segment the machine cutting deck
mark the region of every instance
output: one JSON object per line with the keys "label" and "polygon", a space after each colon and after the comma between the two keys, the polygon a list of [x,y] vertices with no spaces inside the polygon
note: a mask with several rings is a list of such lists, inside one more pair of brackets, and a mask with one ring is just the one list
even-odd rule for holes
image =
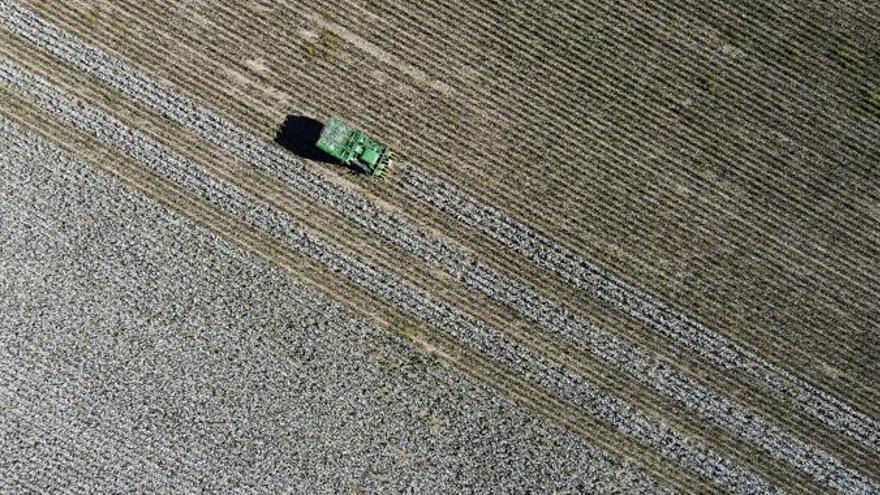
{"label": "machine cutting deck", "polygon": [[388,169],[395,153],[384,144],[369,137],[360,130],[349,126],[340,118],[335,116],[330,118],[324,126],[316,144],[318,148],[342,162],[364,173],[374,176],[382,176]]}

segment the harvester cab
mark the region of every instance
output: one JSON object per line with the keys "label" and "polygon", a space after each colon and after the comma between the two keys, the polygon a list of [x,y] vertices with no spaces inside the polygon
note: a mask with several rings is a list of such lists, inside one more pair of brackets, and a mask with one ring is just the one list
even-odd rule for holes
{"label": "harvester cab", "polygon": [[342,119],[332,116],[324,126],[316,144],[318,148],[349,166],[369,175],[382,176],[390,166],[394,153],[384,144],[368,137],[362,131],[348,126]]}

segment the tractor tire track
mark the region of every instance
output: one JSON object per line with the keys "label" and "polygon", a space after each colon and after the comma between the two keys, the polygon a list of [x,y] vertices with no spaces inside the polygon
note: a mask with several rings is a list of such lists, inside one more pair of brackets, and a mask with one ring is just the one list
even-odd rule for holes
{"label": "tractor tire track", "polygon": [[[805,290],[810,289],[807,287],[805,287]],[[806,292],[805,291],[805,293],[806,293]]]}
{"label": "tractor tire track", "polygon": [[[66,154],[38,139],[25,134],[17,126],[4,124],[5,119],[0,118],[0,142],[5,142],[11,145],[7,151],[14,153],[20,149],[25,156],[25,160],[31,159],[37,167],[48,163],[65,178],[63,182],[77,183],[75,176],[80,177],[86,165],[72,162]],[[0,102],[3,107],[2,113],[17,115],[32,124],[45,128],[45,132],[55,136],[64,134],[64,140],[75,143],[80,149],[89,138],[74,137],[64,128],[53,127],[50,119],[40,111],[16,99],[4,98]],[[344,332],[351,334],[358,340],[369,339],[363,342],[377,348],[387,347],[389,338],[383,337],[384,331],[375,327],[368,328],[364,321],[345,316],[338,320],[348,329]],[[314,308],[322,308],[324,314],[328,314],[327,303],[320,302],[311,290],[303,288],[303,291],[297,290],[290,292],[290,296],[296,300],[303,299],[303,305]],[[127,159],[109,154],[103,155],[96,149],[83,150],[99,163],[120,164]],[[145,177],[149,180],[142,166],[129,163],[129,170],[134,176]],[[158,215],[176,223],[180,218],[170,210],[158,209]],[[395,373],[408,369],[405,362],[389,363]],[[35,343],[38,347],[31,347],[29,352],[37,355],[45,352],[46,347]],[[68,234],[63,231],[52,231],[59,241],[65,241]],[[437,378],[442,384],[449,383],[449,376],[439,371]],[[58,356],[51,356],[48,360],[57,369]],[[140,198],[127,198],[142,206],[145,201]],[[390,378],[391,383],[402,380],[399,378]],[[141,241],[150,243],[149,235]],[[152,237],[157,243],[159,240],[154,232]],[[31,342],[31,338],[25,338],[23,342]],[[111,300],[109,304],[121,304]],[[76,376],[84,376],[80,373],[75,372]],[[330,313],[340,311],[334,308]],[[38,227],[44,223],[37,222]],[[130,193],[125,192],[123,198]],[[24,343],[16,340],[16,344]],[[281,343],[282,351],[285,346]],[[397,345],[391,342],[392,347]],[[76,359],[72,364],[76,365]]]}
{"label": "tractor tire track", "polygon": [[82,104],[66,105],[61,95],[53,95],[33,77],[9,64],[0,67],[0,72],[11,89],[29,96],[58,117],[148,165],[179,184],[186,184],[189,191],[212,203],[233,203],[232,214],[256,225],[271,238],[283,239],[284,245],[296,248],[367,291],[372,291],[395,303],[406,311],[436,328],[443,328],[451,337],[509,367],[523,376],[527,376],[565,400],[589,412],[616,429],[654,448],[668,458],[681,463],[707,479],[732,490],[770,490],[767,484],[701,447],[697,446],[649,419],[615,397],[593,388],[578,377],[563,371],[521,348],[506,341],[495,331],[456,313],[419,289],[399,282],[362,262],[341,256],[331,247],[307,234],[262,205],[248,200],[236,190],[217,182],[170,152],[150,143],[139,132],[123,127]]}
{"label": "tractor tire track", "polygon": [[805,290],[807,289],[806,287]]}
{"label": "tractor tire track", "polygon": [[[730,326],[734,326],[736,325],[732,325]],[[843,392],[842,390],[841,392]]]}
{"label": "tractor tire track", "polygon": [[[516,343],[533,350],[556,364],[565,367],[605,389],[612,389],[634,405],[653,414],[665,412],[668,419],[675,404],[659,405],[656,398],[648,398],[649,390],[630,390],[617,384],[615,376],[594,366],[601,361],[566,347],[564,342],[554,342],[549,335],[531,335],[531,331],[515,332],[510,327],[511,319],[485,318],[500,312],[497,308],[475,307],[472,302],[461,298],[454,299],[438,294],[442,300],[453,307],[466,308],[471,315],[482,316],[483,321],[503,331],[505,335]],[[265,177],[254,186],[250,178],[219,164],[215,166],[211,162],[233,160],[228,157],[207,157],[197,142],[182,141],[173,143],[176,148],[186,150],[189,158],[195,157],[200,166],[215,175],[238,185],[253,196],[264,198],[272,205],[296,218],[304,218],[312,229],[319,229],[323,238],[332,241],[337,248],[347,247],[345,239],[333,236],[334,231],[347,231],[341,226],[335,227],[335,220],[323,214],[321,209],[296,209],[296,201],[278,200],[285,195],[282,187],[262,187],[259,182],[273,182]],[[36,53],[16,50],[5,54],[12,60],[28,60],[40,64],[41,76],[45,78],[55,76],[52,82],[56,87],[60,86],[67,92],[77,92],[88,100],[102,102],[109,99],[108,95],[91,90],[89,82],[83,78],[63,83],[57,80],[57,75],[66,72],[66,68]],[[750,446],[734,439],[720,441],[726,434],[722,431],[707,436],[701,429],[701,425],[690,420],[689,412],[676,414],[676,420],[670,424],[691,436],[712,439],[712,446],[724,446],[724,451],[734,453],[738,462],[747,464],[757,456],[758,452],[748,455]],[[394,272],[401,280],[423,287],[427,286],[425,281],[412,274],[412,269],[404,271],[380,262],[386,257],[392,260],[402,259],[392,249],[379,246],[375,251],[383,253],[383,257],[375,260],[381,268]],[[125,120],[141,129],[147,128],[154,137],[160,124],[135,115]],[[429,285],[429,291],[433,293],[446,289]],[[346,255],[357,256],[359,252],[344,248]],[[175,140],[166,133],[164,141],[168,143]],[[765,463],[751,468],[761,470],[767,467]],[[774,477],[783,480],[792,477],[788,474]],[[13,41],[7,40],[4,46],[13,46]],[[100,105],[106,112],[106,106]]]}
{"label": "tractor tire track", "polygon": [[[710,491],[716,491],[699,479],[665,465],[669,462],[656,449],[647,449],[629,436],[621,436],[614,431],[624,428],[626,434],[631,435],[639,430],[629,430],[627,422],[614,424],[598,423],[590,416],[584,416],[582,411],[546,392],[532,380],[541,380],[540,376],[531,375],[528,382],[493,359],[478,353],[469,345],[463,345],[453,337],[413,325],[401,335],[424,346],[443,359],[449,360],[450,364],[484,381],[529,408],[546,416],[584,438],[599,443],[602,447],[624,456],[629,452],[643,451],[637,460],[662,479],[681,489],[685,487],[701,486]],[[131,164],[110,164],[105,162],[98,164],[99,168],[118,177],[131,186],[144,191],[152,198],[249,251],[264,257],[281,268],[303,277],[304,272],[309,280],[332,294],[336,294],[347,302],[357,299],[351,288],[333,289],[326,288],[333,278],[343,277],[331,267],[324,267],[326,274],[316,275],[303,268],[300,258],[290,247],[280,245],[266,234],[204,202],[184,194],[180,187]],[[353,304],[361,311],[372,306],[370,289],[365,289],[361,305]],[[597,430],[610,431],[617,441],[608,441],[601,435],[595,436]],[[686,446],[682,454],[697,459],[702,459],[701,451],[689,452]],[[710,461],[706,468],[711,470],[719,467]],[[679,448],[683,446],[672,442],[673,448]],[[613,410],[602,410],[612,414]]]}

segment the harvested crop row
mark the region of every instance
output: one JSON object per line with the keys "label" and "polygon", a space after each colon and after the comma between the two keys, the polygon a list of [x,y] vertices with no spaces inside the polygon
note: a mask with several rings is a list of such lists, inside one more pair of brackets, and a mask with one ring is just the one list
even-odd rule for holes
{"label": "harvested crop row", "polygon": [[[558,85],[561,86],[565,86],[563,85]],[[539,77],[538,79],[540,79]],[[558,86],[557,85],[557,87],[558,87]],[[552,91],[552,88],[551,89]]]}
{"label": "harvested crop row", "polygon": [[[486,321],[498,328],[506,328],[503,332],[508,338],[537,352],[558,365],[563,366],[594,383],[598,382],[600,386],[615,389],[620,396],[621,392],[621,385],[615,385],[615,377],[592,366],[593,361],[602,363],[607,359],[604,351],[608,351],[607,336],[600,333],[598,337],[599,344],[585,345],[595,355],[594,359],[584,359],[584,355],[572,351],[565,342],[559,341],[557,322],[565,316],[558,315],[554,321],[543,321],[544,326],[551,329],[551,334],[533,336],[529,330],[518,331],[509,327],[509,323],[495,318]],[[705,391],[695,389],[694,382],[669,381],[654,383],[644,377],[665,373],[658,372],[660,364],[633,363],[618,359],[611,364],[627,372],[635,380],[645,385],[648,389],[662,387],[679,389],[679,394],[670,394],[673,398],[692,410],[694,401],[688,397],[707,395]],[[251,178],[236,172],[227,171],[225,166],[211,164],[212,159],[202,156],[198,164],[216,176],[222,177],[238,185],[255,197],[266,199],[269,203],[283,211],[298,217],[297,211],[291,209],[287,203],[276,198],[284,194],[280,187],[266,189],[260,184],[255,185],[251,183]],[[665,412],[664,416],[669,420],[671,411],[667,411],[642,391],[636,390],[622,394],[628,400],[642,409]],[[46,77],[58,78],[58,74],[65,72],[66,68],[42,57],[38,54],[12,53],[12,58],[40,61]],[[63,86],[69,91],[86,91],[89,98],[98,101],[108,99],[108,95],[91,91],[88,80],[80,78]],[[699,425],[693,422],[690,412],[684,411],[672,424],[681,430],[680,421],[694,423],[683,429],[691,436],[704,436]],[[734,443],[723,448],[728,452],[733,452],[738,461],[747,463],[756,459],[757,455],[745,455],[751,447]],[[566,340],[576,341],[581,348],[585,346],[584,338],[578,336],[586,323],[580,321],[573,330],[571,322],[563,326],[571,335]],[[476,308],[466,300],[451,301],[453,307],[467,307],[471,314],[486,315],[487,308]],[[337,247],[346,244],[344,240],[327,233],[326,226],[319,223],[311,227],[321,230],[325,239],[329,236]],[[386,264],[380,267],[392,272],[406,282],[424,286],[417,278],[403,275]],[[134,115],[133,120],[148,128],[162,127],[162,123],[152,122],[146,117]],[[485,287],[509,287],[510,281],[496,280],[492,274],[487,274],[489,281]],[[708,437],[712,445],[720,447],[725,444],[723,431]],[[201,146],[196,142],[190,143],[178,143],[190,156]],[[702,412],[710,421],[712,416],[710,408],[704,408]],[[537,302],[540,306],[548,304],[539,298]],[[767,469],[767,463],[761,463],[759,469]],[[346,249],[349,256],[354,256],[354,252]],[[450,299],[443,297],[445,303],[450,304]],[[165,136],[168,140],[174,141],[173,136]],[[742,425],[737,425],[734,431],[739,431]],[[617,354],[624,351],[612,349]],[[14,45],[12,40],[5,45]],[[491,308],[487,310],[494,313],[495,309]],[[730,425],[722,422],[721,427]],[[790,474],[778,479],[786,479]],[[595,330],[590,330],[591,334],[595,334]],[[386,254],[390,252],[379,250]],[[531,295],[525,298],[532,299]],[[523,304],[511,304],[517,306]]]}
{"label": "harvested crop row", "polygon": [[[553,80],[554,85],[544,86],[540,77],[524,77],[519,71],[503,70],[497,74],[502,78],[511,79],[509,98],[524,98],[546,91],[558,92],[566,86],[575,82],[583,68],[570,61],[589,61],[589,54],[582,49],[590,46],[592,39],[583,39],[597,25],[619,29],[628,23],[606,25],[606,19],[621,15],[597,5],[591,10],[569,2],[562,2],[545,5],[540,16],[535,16],[531,10],[512,8],[506,4],[486,4],[452,5],[429,0],[427,14],[423,8],[417,18],[404,2],[370,2],[369,7],[356,10],[360,15],[352,16],[351,22],[358,23],[366,17],[375,17],[371,26],[388,23],[391,27],[379,26],[380,32],[397,32],[399,37],[376,37],[374,42],[394,51],[404,50],[426,56],[410,59],[429,75],[434,68],[435,76],[460,77],[477,88],[487,81],[468,76],[480,73],[479,69],[458,74],[448,74],[448,65],[469,67],[486,62],[486,57],[473,61],[487,50],[497,55],[490,60],[506,67],[512,62],[535,63],[553,54],[552,49],[564,48],[567,56],[556,61],[553,70],[563,73],[568,79]],[[738,25],[729,25],[728,36],[754,38],[767,45],[768,50],[753,53],[760,60],[772,63],[765,55],[784,55],[785,42],[780,30],[769,30],[754,22],[759,15],[782,27],[794,24],[780,17],[780,11],[770,11],[767,4],[750,5],[748,9],[755,15],[743,16],[736,5],[712,2],[699,6],[688,5],[685,10],[701,19],[736,18]],[[654,2],[637,11],[627,10],[629,16],[654,20],[650,14],[660,13],[677,21],[669,23],[702,34],[682,13],[685,7],[672,2]],[[778,67],[782,84],[797,82],[801,75],[790,71],[788,66]],[[810,24],[801,36],[821,37],[827,30]],[[822,66],[826,56],[806,49],[805,56],[821,57],[810,60]],[[480,33],[481,50],[473,50],[473,43],[461,43],[473,39],[475,32]],[[504,31],[493,29],[498,18],[511,28]],[[870,87],[871,79],[864,77],[856,81]],[[434,40],[436,32],[445,32],[451,34]],[[554,35],[560,31],[573,36],[562,38]],[[835,113],[823,113],[823,118],[836,118]],[[447,67],[438,66],[437,61],[447,62]],[[366,33],[365,25],[355,23]],[[404,42],[402,47],[395,43],[398,39]],[[295,14],[288,9],[287,15]],[[379,15],[367,16],[374,12]]]}
{"label": "harvested crop row", "polygon": [[[336,324],[332,327],[324,330],[334,334],[340,331],[335,325],[341,326],[345,328],[352,327],[344,332],[353,334],[355,340],[360,343],[356,347],[361,349],[361,344],[375,351],[389,347],[393,348],[402,347],[399,342],[395,344],[395,339],[385,337],[385,331],[375,327],[367,328],[364,324],[333,308],[337,306],[326,301],[321,301],[316,297],[309,297],[313,292],[298,285],[294,285],[284,292],[295,301],[305,298],[306,304],[315,315],[306,319],[317,318],[324,322],[327,317]],[[88,184],[88,182],[82,182],[82,172],[86,164],[69,162],[66,154],[56,152],[54,146],[52,151],[48,150],[46,145],[39,146],[38,140],[26,139],[27,142],[14,145],[9,147],[24,149],[24,163],[33,163],[35,167],[46,166],[56,168],[53,175],[63,177],[55,182],[63,184]],[[146,209],[150,211],[150,216],[143,220],[154,219],[158,215],[175,225],[180,225],[180,217],[163,209],[150,210],[148,200],[136,194],[132,195],[127,192],[123,193],[115,181],[103,180],[100,183],[117,193],[121,193],[118,199],[111,200],[110,207],[118,201],[120,202],[120,209],[125,211],[140,210]],[[38,123],[54,136],[61,134],[68,134],[65,127],[52,126],[51,119],[32,109],[14,108],[4,105],[3,114],[27,115],[27,120]],[[421,388],[434,390],[438,387],[443,388],[464,386],[470,388],[467,381],[462,382],[460,378],[450,381],[450,374],[443,369],[432,365],[432,372],[425,376],[426,381]],[[411,383],[402,376],[411,376],[414,370],[412,362],[393,362],[385,363],[390,367],[387,382],[393,388],[400,383]],[[272,340],[279,338],[283,340],[278,343],[278,351],[297,353],[302,352],[295,344],[303,335],[292,335],[280,336],[270,331],[265,336]],[[62,362],[76,366],[78,376],[92,371],[90,361],[78,355],[71,360],[63,359]],[[188,260],[188,255],[183,254],[183,247],[193,248],[192,242],[183,241],[182,245],[173,245],[179,238],[173,237],[170,251],[181,250],[180,255],[172,254]],[[544,435],[550,435],[551,441],[566,443],[573,442],[566,437],[558,435],[555,428],[549,428],[544,431]],[[161,244],[161,239],[168,239],[162,236],[156,237],[155,230],[152,235],[148,234],[138,240],[149,245]],[[54,346],[39,345],[39,342],[33,341],[33,332],[29,332],[24,341],[33,342],[36,346],[37,355]],[[62,226],[62,230],[49,232],[54,237],[53,241],[64,241],[68,233]],[[490,410],[509,407],[503,402],[497,400],[486,404]],[[114,300],[109,300],[108,304],[114,305],[114,309],[109,310],[110,314],[116,311],[115,305],[120,305],[119,311],[125,311],[126,303]],[[262,273],[266,276],[271,278],[271,273],[266,273],[272,271],[266,262],[265,268],[253,269],[253,273]],[[202,241],[197,243],[195,249],[200,250],[207,249],[214,250],[215,246],[208,247],[209,242]],[[14,130],[0,135],[0,140],[16,136],[18,131]],[[249,342],[248,346],[252,345],[265,348],[265,340],[260,340],[255,342]],[[109,160],[114,163],[125,159],[118,157],[108,156],[100,158]],[[46,334],[50,339],[55,337],[54,328],[46,328]],[[53,207],[47,207],[50,216],[60,208],[56,202]],[[58,229],[59,223],[57,218],[52,218],[44,223],[54,225]],[[174,299],[174,294],[159,294],[161,300]],[[48,356],[47,362],[55,363],[59,362],[58,356]],[[461,393],[450,389],[447,393],[454,397]],[[86,178],[94,179],[97,175],[87,171]],[[470,391],[481,397],[486,395],[481,391]],[[21,170],[29,166],[19,163],[16,168]],[[391,353],[386,355],[388,359],[402,354]],[[431,384],[430,379],[435,376],[439,383]],[[578,458],[570,461],[580,464],[584,459]],[[32,110],[34,113],[18,113],[22,110]],[[100,190],[100,186],[90,185],[91,189]],[[75,197],[82,192],[72,192],[71,197]],[[173,316],[171,318],[161,325],[172,323]],[[146,445],[150,443],[134,442],[135,445]],[[645,483],[639,483],[634,486],[641,486],[646,487]],[[31,178],[42,174],[28,174]],[[147,272],[153,272],[155,268],[147,268]],[[125,285],[125,281],[117,281],[119,285]],[[185,231],[192,230],[196,227],[187,227]],[[35,315],[34,319],[39,320],[41,315]],[[438,397],[448,397],[440,392]],[[23,341],[16,340],[16,345],[23,343]],[[84,140],[74,139],[78,144]],[[39,220],[35,225],[44,225]],[[8,148],[4,148],[5,151],[14,152]],[[156,321],[151,314],[150,321]],[[86,406],[87,411],[95,409]],[[207,236],[206,241],[210,241],[211,236]],[[411,355],[411,351],[401,355]],[[100,204],[101,207],[107,207],[107,204]],[[186,466],[173,466],[178,469]],[[35,321],[34,325],[39,326],[39,322]],[[450,399],[452,403],[456,403],[455,399]],[[444,409],[449,402],[444,402]],[[406,390],[412,389],[408,384]],[[115,185],[107,186],[108,182]],[[577,457],[577,451],[574,451],[575,457]],[[479,414],[486,414],[485,410]],[[607,467],[608,462],[603,461]],[[82,400],[77,402],[82,405]],[[23,194],[29,194],[26,190]],[[230,249],[224,248],[224,252]],[[8,102],[4,98],[4,103]],[[3,127],[5,132],[7,127]],[[33,143],[37,143],[35,148]],[[43,200],[41,196],[38,200]],[[139,230],[136,226],[134,230]]]}
{"label": "harvested crop row", "polygon": [[[461,66],[461,59],[473,55],[474,51],[461,43],[456,43],[452,46],[442,47],[444,39],[468,39],[465,33],[477,31],[488,33],[485,36],[493,36],[498,32],[485,26],[474,26],[466,27],[468,23],[497,18],[480,6],[467,6],[450,11],[445,6],[434,3],[430,16],[424,17],[417,22],[407,22],[408,10],[393,6],[375,6],[381,13],[383,8],[396,11],[400,14],[380,17],[381,21],[389,22],[396,21],[395,29],[406,42],[404,46],[393,45],[400,50],[416,50],[426,57],[412,57],[413,63],[427,65],[440,75],[449,72],[451,66]],[[628,17],[612,25],[606,23],[606,19],[616,20],[621,16],[633,15],[600,10],[594,19],[577,18],[582,11],[572,6],[548,6],[550,12],[541,16],[527,16],[527,22],[518,23],[514,18],[506,22],[511,25],[511,29],[504,31],[504,37],[494,37],[493,41],[508,48],[508,53],[497,57],[501,64],[511,62],[530,64],[539,69],[548,66],[537,62],[547,54],[534,50],[531,39],[518,41],[513,47],[505,44],[511,39],[515,40],[525,33],[530,37],[536,37],[538,43],[554,45],[560,41],[548,34],[560,31],[575,33],[580,32],[583,24],[616,30],[631,23]],[[498,101],[506,101],[524,92],[524,100],[518,103],[526,104],[537,94],[549,91],[555,100],[557,92],[561,97],[573,97],[574,93],[563,90],[577,83],[577,79],[582,73],[582,67],[566,65],[569,60],[589,60],[591,54],[575,51],[591,44],[572,43],[568,48],[573,51],[565,58],[560,58],[553,67],[553,72],[562,71],[568,79],[551,80],[552,84],[542,84],[546,80],[543,76],[553,77],[554,73],[538,74],[533,77],[522,77],[521,72],[510,67],[500,73],[502,77],[518,77],[514,84],[508,84],[510,91],[505,91]],[[411,36],[407,38],[407,27],[412,26],[416,29],[423,29],[425,23],[432,27],[443,26],[443,31],[462,30],[461,37],[444,37],[428,46]],[[832,120],[840,114],[824,112],[826,109],[845,104],[845,99],[814,110],[824,119],[837,127],[843,127],[844,121]],[[801,76],[785,73],[783,65],[779,85],[786,96],[793,96],[788,91],[792,84],[798,84]],[[662,28],[657,20],[648,16],[636,16],[639,21],[650,23],[632,32],[652,32]],[[726,11],[730,8],[726,5],[713,5],[712,11],[713,15],[731,15]],[[444,11],[450,15],[461,16],[456,22],[442,21],[435,21],[436,16],[443,15]],[[802,125],[803,119],[792,119],[788,124],[799,126],[802,131],[813,130],[810,126]],[[770,69],[769,64],[774,62],[763,60],[761,51],[757,51],[753,54],[762,64],[762,68]],[[667,16],[677,16],[666,9],[666,4],[654,5],[654,9]],[[579,102],[575,100],[560,101],[561,106],[568,108],[577,108]],[[577,133],[581,128],[555,129],[554,132]],[[787,175],[784,184],[790,185],[793,180],[802,180],[804,178]],[[761,29],[751,33],[758,36],[765,33],[776,33],[776,31]],[[550,118],[547,124],[551,126],[557,123],[570,123]],[[457,52],[460,54],[458,62],[450,61],[450,57]],[[828,185],[838,192],[852,192],[832,185]],[[767,42],[772,51],[782,44]],[[553,15],[556,8],[565,11],[565,15]],[[676,67],[676,64],[661,64],[660,68],[667,67]],[[352,22],[358,22],[364,16],[355,16]],[[375,42],[380,43],[387,39],[378,37]],[[443,61],[447,64],[437,67],[437,61]],[[553,25],[546,25],[547,19],[552,19]],[[763,99],[761,103],[771,103],[770,99]],[[778,105],[778,98],[772,100],[773,105]],[[542,109],[528,107],[529,110],[539,111]],[[520,61],[521,56],[526,56],[528,60]],[[765,111],[761,115],[774,115]],[[575,139],[573,144],[577,146],[579,140]],[[745,16],[744,21],[749,22],[750,18]],[[753,81],[741,81],[750,85]],[[851,203],[851,194],[846,202]],[[536,86],[535,82],[541,82],[541,86]],[[517,117],[524,118],[525,114]],[[765,105],[764,110],[770,108]]]}
{"label": "harvested crop row", "polygon": [[[810,291],[805,291],[805,293],[803,294],[809,295]],[[848,387],[846,388],[850,388],[852,387]],[[819,326],[821,326],[820,324]]]}
{"label": "harvested crop row", "polygon": [[611,278],[599,268],[499,211],[484,205],[439,181],[429,181],[427,177],[410,174],[408,178],[412,188],[462,222],[477,228],[486,235],[498,238],[506,245],[511,246],[537,264],[564,277],[573,284],[617,306],[635,318],[660,331],[692,351],[703,355],[723,369],[744,369],[781,394],[795,396],[807,411],[830,426],[840,430],[872,446],[880,446],[880,427],[871,418],[852,409],[826,393],[745,349],[729,339],[620,280]]}
{"label": "harvested crop row", "polygon": [[[803,294],[804,297],[809,297],[809,296],[812,291],[807,291],[806,288]],[[843,390],[849,389],[853,389],[853,387],[843,387]],[[727,326],[738,326],[734,324],[737,322],[732,322],[734,323]],[[823,327],[823,325],[821,325],[817,324],[816,327]],[[843,348],[845,346],[838,346],[839,348]],[[785,291],[780,291],[780,293],[781,293]]]}
{"label": "harvested crop row", "polygon": [[[712,478],[710,473],[726,473],[725,463],[704,454],[701,449],[668,438],[663,441],[653,436],[662,432],[663,428],[646,422],[631,410],[615,408],[615,401],[605,402],[597,395],[596,411],[612,421],[610,430],[621,429],[627,435],[608,442],[602,435],[595,437],[596,429],[608,431],[607,423],[596,423],[568,404],[536,387],[535,383],[526,382],[489,359],[435,331],[425,331],[414,325],[403,335],[432,349],[441,357],[508,394],[528,407],[547,416],[576,433],[597,442],[619,454],[635,451],[641,451],[638,461],[679,487],[701,482],[678,469],[660,466],[666,462],[656,455],[674,453],[684,461],[706,462],[703,471],[714,481],[732,482]],[[115,169],[122,166],[115,162],[108,171],[146,192],[166,205],[182,213],[246,249],[266,257],[284,269],[299,273],[303,272],[301,256],[256,231],[249,233],[252,227],[186,195],[182,195],[177,186],[155,176],[145,182],[141,177],[150,174],[139,168]],[[359,302],[355,292],[350,289],[333,290],[362,310],[372,311],[371,294],[377,287],[371,286]],[[368,273],[354,273],[346,263],[325,251],[314,253],[326,262],[341,263],[331,267],[331,271],[343,276],[369,276]],[[562,376],[565,393],[583,403],[583,387],[558,372],[550,370],[551,374]],[[654,450],[635,444],[633,438],[647,436]],[[493,354],[497,354],[496,346],[501,343],[490,336],[483,336],[491,341]],[[546,376],[530,374],[543,385],[549,383]],[[449,315],[448,324],[463,323],[456,315]],[[315,245],[308,238],[300,238],[305,244],[299,248]],[[315,278],[311,280],[322,280],[321,286],[328,283],[327,276]],[[517,361],[521,358],[514,352],[507,361]],[[747,482],[748,475],[737,482]],[[678,473],[672,478],[668,478],[671,472]],[[637,423],[630,423],[627,419],[635,419]],[[426,307],[421,309],[443,310]],[[93,121],[86,126],[97,125]],[[569,387],[574,387],[580,391],[576,392]],[[757,486],[747,483],[743,486]]]}

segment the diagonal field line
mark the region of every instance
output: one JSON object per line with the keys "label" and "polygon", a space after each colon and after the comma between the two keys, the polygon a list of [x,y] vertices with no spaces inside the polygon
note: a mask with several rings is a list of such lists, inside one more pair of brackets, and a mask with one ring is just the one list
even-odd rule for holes
{"label": "diagonal field line", "polygon": [[405,187],[416,197],[439,209],[458,221],[498,241],[540,267],[565,279],[581,290],[615,307],[651,328],[676,341],[724,369],[742,369],[777,393],[795,399],[801,408],[824,423],[875,450],[880,451],[880,423],[826,392],[751,352],[730,339],[642,291],[619,279],[520,222],[458,190],[451,185],[422,171],[415,170],[404,179]]}
{"label": "diagonal field line", "polygon": [[521,307],[530,309],[526,317],[565,334],[566,338],[577,342],[609,363],[703,416],[754,442],[775,456],[829,484],[859,482],[861,476],[842,466],[836,459],[782,432],[768,423],[707,390],[610,335],[569,314],[563,309],[546,300],[519,287],[501,275],[474,263],[459,252],[423,232],[402,217],[379,210],[376,206],[348,190],[331,184],[319,176],[303,168],[302,163],[180,96],[150,81],[144,74],[56,29],[9,2],[1,2],[0,11],[8,11],[7,24],[34,43],[76,65],[183,126],[197,131],[206,139],[225,148],[243,160],[279,177],[287,183],[339,211],[349,218],[455,275],[470,286],[505,304],[524,303]]}
{"label": "diagonal field line", "polygon": [[[67,123],[119,150],[187,189],[190,193],[224,209],[228,213],[270,234],[285,245],[317,260],[339,275],[391,302],[435,328],[444,331],[463,344],[493,358],[523,376],[527,376],[558,396],[606,422],[614,429],[652,447],[666,457],[731,491],[739,493],[772,492],[772,488],[761,479],[638,411],[623,400],[590,385],[583,379],[508,341],[496,330],[457,312],[418,287],[397,280],[394,275],[339,253],[336,249],[303,230],[292,218],[277,211],[264,202],[250,199],[235,186],[207,174],[199,166],[99,110],[81,101],[70,101],[39,77],[0,58],[0,80],[11,90],[34,101],[42,108]],[[0,131],[26,142],[34,140],[4,118],[0,118]]]}

